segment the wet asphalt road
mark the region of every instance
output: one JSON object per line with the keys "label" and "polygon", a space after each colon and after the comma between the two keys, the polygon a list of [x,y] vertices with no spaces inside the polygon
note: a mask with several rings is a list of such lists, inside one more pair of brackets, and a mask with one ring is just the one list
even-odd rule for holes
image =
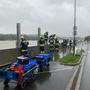
{"label": "wet asphalt road", "polygon": [[[68,83],[74,72],[75,68],[73,67],[65,66],[61,65],[60,66],[58,62],[51,62],[50,67],[50,71],[45,73],[39,74],[37,75],[35,81],[29,85],[25,88],[22,90],[65,90],[65,89],[68,84]],[[0,84],[0,90],[19,90],[21,89],[17,88],[15,84],[10,83],[8,88],[5,88],[3,84],[3,82],[1,79]]]}
{"label": "wet asphalt road", "polygon": [[90,90],[90,45],[89,43],[88,49],[88,53],[85,65],[82,78],[80,88],[80,90]]}

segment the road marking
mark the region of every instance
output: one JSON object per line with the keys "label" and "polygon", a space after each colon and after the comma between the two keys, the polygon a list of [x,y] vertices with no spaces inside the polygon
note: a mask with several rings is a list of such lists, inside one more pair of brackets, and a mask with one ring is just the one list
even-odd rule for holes
{"label": "road marking", "polygon": [[61,68],[49,71],[47,71],[36,73],[39,74],[50,73],[48,72],[52,73],[60,71],[70,70],[74,68],[75,67],[66,67],[68,68],[64,68],[60,69]]}
{"label": "road marking", "polygon": [[60,69],[52,70],[49,72],[54,72],[67,70],[73,69],[73,67],[67,67],[69,68],[64,68]]}

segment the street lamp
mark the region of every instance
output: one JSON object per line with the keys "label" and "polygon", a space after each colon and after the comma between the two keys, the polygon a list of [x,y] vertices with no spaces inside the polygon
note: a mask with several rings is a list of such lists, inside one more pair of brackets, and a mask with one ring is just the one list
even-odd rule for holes
{"label": "street lamp", "polygon": [[73,53],[75,56],[75,50],[76,38],[77,31],[75,30],[77,30],[76,21],[76,0],[74,0],[74,21],[73,34]]}

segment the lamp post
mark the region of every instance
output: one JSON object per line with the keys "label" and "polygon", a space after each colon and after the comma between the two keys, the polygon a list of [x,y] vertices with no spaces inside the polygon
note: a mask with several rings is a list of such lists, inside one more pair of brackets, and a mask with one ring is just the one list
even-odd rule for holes
{"label": "lamp post", "polygon": [[77,31],[75,30],[77,30],[76,21],[76,0],[74,0],[74,21],[73,34],[73,53],[75,56],[75,50],[76,38]]}

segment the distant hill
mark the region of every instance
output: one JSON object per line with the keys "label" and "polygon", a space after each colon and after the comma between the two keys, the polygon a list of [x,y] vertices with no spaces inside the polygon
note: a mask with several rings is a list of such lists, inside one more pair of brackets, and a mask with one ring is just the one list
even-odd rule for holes
{"label": "distant hill", "polygon": [[[0,40],[16,40],[17,39],[16,34],[0,34]],[[30,40],[37,40],[38,39],[38,35],[34,34],[24,34],[23,37],[24,35],[25,39]],[[73,41],[73,37],[61,37],[57,36],[57,37],[59,40],[68,39],[72,39]],[[76,38],[80,40],[84,39],[85,38],[78,37]]]}

